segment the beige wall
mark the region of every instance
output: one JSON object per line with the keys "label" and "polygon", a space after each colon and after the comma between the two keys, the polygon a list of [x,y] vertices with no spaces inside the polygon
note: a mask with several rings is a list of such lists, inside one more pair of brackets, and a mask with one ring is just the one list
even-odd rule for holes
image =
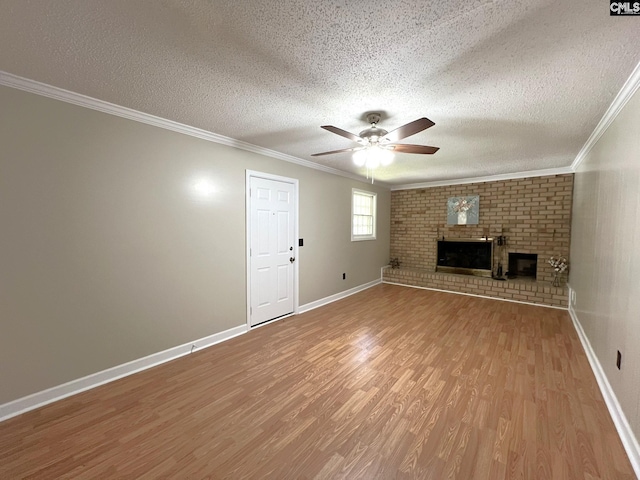
{"label": "beige wall", "polygon": [[[640,435],[640,284],[639,280],[640,266],[640,134],[640,93],[636,93],[613,122],[578,168],[575,177],[572,232],[570,285],[576,292],[575,312],[637,437]],[[622,367],[619,371],[615,365],[617,349],[622,352]]]}
{"label": "beige wall", "polygon": [[[300,179],[300,233],[305,245],[298,251],[301,305],[377,279],[389,258],[389,190],[251,153],[0,86],[0,386],[0,404],[156,352],[246,323],[245,252],[245,170],[255,170]],[[350,198],[352,186],[378,192],[378,240],[369,242],[350,242]],[[197,199],[190,186],[200,177],[209,177],[216,189],[210,200]]]}

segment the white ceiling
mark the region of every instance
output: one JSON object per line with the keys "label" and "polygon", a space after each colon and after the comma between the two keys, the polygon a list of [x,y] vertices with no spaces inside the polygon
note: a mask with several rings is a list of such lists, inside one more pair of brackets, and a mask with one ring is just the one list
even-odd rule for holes
{"label": "white ceiling", "polygon": [[353,165],[349,153],[313,158],[312,153],[355,146],[350,141],[319,128],[327,123],[357,133],[367,127],[363,114],[370,111],[384,112],[380,127],[390,130],[425,115],[437,125],[402,142],[441,147],[435,155],[398,154],[393,164],[376,172],[376,179],[392,185],[471,178],[569,166],[640,59],[640,17],[610,17],[606,0],[465,0],[434,1],[324,0],[207,0],[0,0],[0,70],[99,99],[352,173],[366,173]]}

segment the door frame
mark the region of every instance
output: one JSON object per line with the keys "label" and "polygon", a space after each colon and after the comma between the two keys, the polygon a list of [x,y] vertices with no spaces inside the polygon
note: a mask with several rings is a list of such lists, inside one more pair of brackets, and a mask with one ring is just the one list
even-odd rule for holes
{"label": "door frame", "polygon": [[[251,170],[246,170],[245,197],[246,264],[246,321],[248,330],[269,324],[273,321],[282,319],[292,315],[298,314],[299,306],[299,249],[298,245],[299,231],[298,227],[299,223],[299,183],[298,179]],[[251,206],[250,187],[252,178],[258,178],[292,184],[294,192],[294,199],[293,204],[294,212],[293,216],[294,224],[294,247],[293,254],[296,260],[294,263],[293,282],[293,313],[255,326],[251,326],[251,260],[250,252],[251,238]]]}

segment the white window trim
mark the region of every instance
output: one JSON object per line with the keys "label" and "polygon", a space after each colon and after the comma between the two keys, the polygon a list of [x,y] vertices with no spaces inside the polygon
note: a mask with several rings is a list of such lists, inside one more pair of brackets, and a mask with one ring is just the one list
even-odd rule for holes
{"label": "white window trim", "polygon": [[[358,241],[375,240],[377,232],[377,193],[353,188],[351,198],[351,219],[350,223],[351,233],[351,241]],[[373,201],[373,231],[372,235],[354,235],[354,194],[358,193],[372,197]]]}

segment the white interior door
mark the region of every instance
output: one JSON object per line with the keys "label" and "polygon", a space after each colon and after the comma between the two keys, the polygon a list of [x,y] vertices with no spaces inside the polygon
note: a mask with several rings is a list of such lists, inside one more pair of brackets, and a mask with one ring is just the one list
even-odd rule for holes
{"label": "white interior door", "polygon": [[294,299],[295,287],[294,283],[296,254],[297,248],[295,244],[295,184],[287,182],[253,176],[249,176],[249,277],[249,296],[250,300],[249,323],[253,326],[294,312]]}

